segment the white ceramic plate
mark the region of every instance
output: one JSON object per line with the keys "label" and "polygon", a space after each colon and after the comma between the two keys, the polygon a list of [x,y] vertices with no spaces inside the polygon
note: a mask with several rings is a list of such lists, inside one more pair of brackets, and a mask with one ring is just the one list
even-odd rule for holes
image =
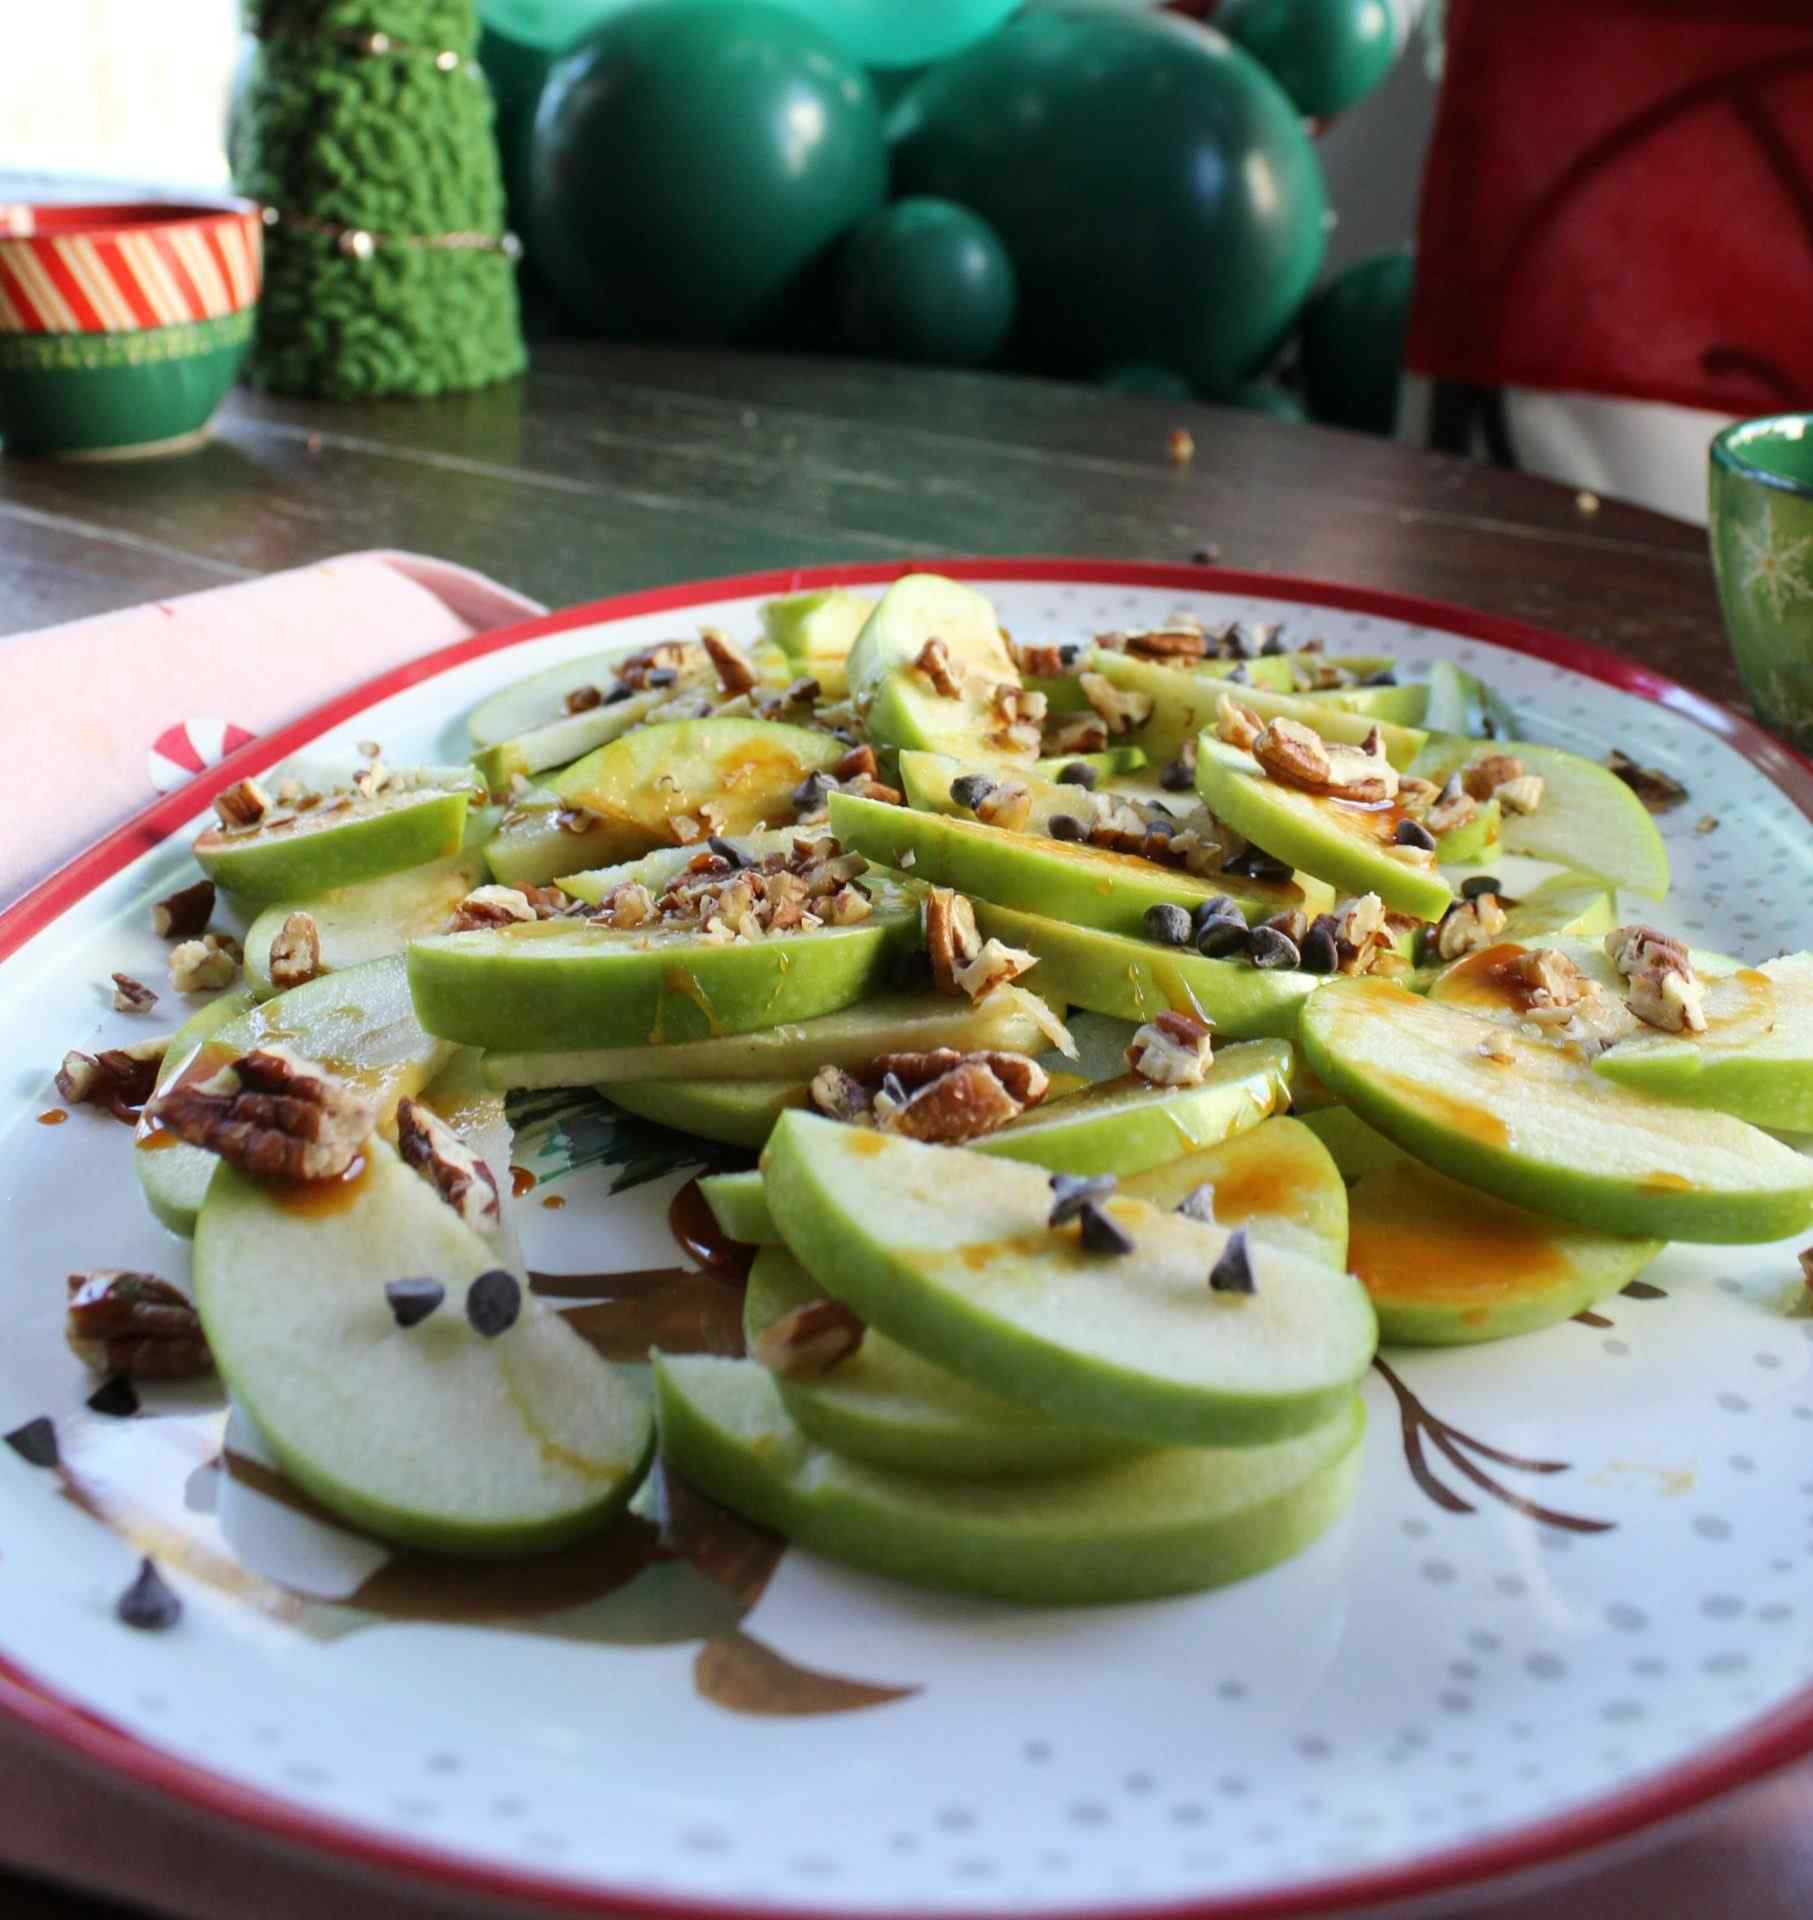
{"label": "white ceramic plate", "polygon": [[[457,756],[462,715],[483,695],[563,656],[713,622],[748,636],[759,599],[793,586],[887,578],[866,568],[713,583],[607,602],[449,648],[229,757],[0,917],[5,1338],[0,1341],[0,1432],[49,1413],[96,1522],[49,1474],[0,1450],[0,1705],[137,1780],[307,1844],[451,1884],[570,1907],[817,1912],[1310,1911],[1456,1888],[1635,1830],[1813,1747],[1813,1340],[1792,1248],[1675,1248],[1598,1316],[1496,1347],[1399,1355],[1371,1381],[1364,1481],[1352,1514],[1303,1557],[1227,1592],[1143,1606],[1054,1613],[925,1595],[788,1551],[760,1578],[725,1584],[668,1559],[616,1590],[599,1555],[538,1577],[420,1573],[268,1496],[211,1391],[149,1392],[136,1420],[95,1416],[60,1334],[64,1274],[105,1264],[185,1275],[186,1247],[149,1221],[126,1163],[127,1131],[89,1109],[40,1127],[62,1050],[118,1043],[143,1029],[109,1011],[99,985],[114,967],[164,982],[145,908],[190,872],[184,850],[218,788],[299,748],[378,737],[393,761]],[[968,563],[1020,637],[1078,638],[1189,606],[1209,619],[1284,620],[1291,639],[1468,665],[1502,689],[1536,734],[1600,758],[1613,744],[1684,781],[1692,798],[1662,821],[1678,879],[1669,919],[1700,943],[1755,958],[1813,943],[1813,771],[1724,710],[1589,648],[1459,610],[1261,577],[1105,562]],[[517,1155],[548,1183],[515,1209],[533,1268],[566,1275],[675,1265],[665,1208],[689,1172],[667,1140],[583,1109],[519,1138]],[[111,1608],[146,1544],[162,1556],[188,1605],[176,1632],[132,1635]]]}

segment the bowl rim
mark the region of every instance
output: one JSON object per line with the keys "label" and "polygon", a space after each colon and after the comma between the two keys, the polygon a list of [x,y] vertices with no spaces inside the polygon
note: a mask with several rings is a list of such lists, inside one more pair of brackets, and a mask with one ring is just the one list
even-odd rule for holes
{"label": "bowl rim", "polygon": [[1737,421],[1719,431],[1710,442],[1709,457],[1714,465],[1734,475],[1813,502],[1813,482],[1797,480],[1762,467],[1743,455],[1739,444],[1744,437],[1781,429],[1792,423],[1799,429],[1792,437],[1798,439],[1813,435],[1813,411],[1786,411]]}
{"label": "bowl rim", "polygon": [[[106,238],[112,235],[261,215],[262,207],[255,201],[230,194],[215,198],[32,202],[0,202],[0,246],[66,237]],[[9,222],[21,214],[29,224],[22,230],[14,230]]]}

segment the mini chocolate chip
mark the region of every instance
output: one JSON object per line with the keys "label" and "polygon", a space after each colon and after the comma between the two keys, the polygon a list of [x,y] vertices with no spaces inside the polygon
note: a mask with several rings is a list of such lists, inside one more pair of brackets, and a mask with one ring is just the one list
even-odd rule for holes
{"label": "mini chocolate chip", "polygon": [[1337,970],[1339,962],[1338,940],[1332,928],[1319,919],[1308,930],[1299,948],[1299,967],[1307,973],[1319,975],[1332,973]]}
{"label": "mini chocolate chip", "polygon": [[603,697],[602,704],[607,706],[620,703],[632,697],[635,689],[620,680],[608,690]]}
{"label": "mini chocolate chip", "polygon": [[1384,668],[1359,681],[1358,685],[1365,687],[1394,687],[1399,684],[1395,671],[1389,668]]}
{"label": "mini chocolate chip", "polygon": [[1251,934],[1244,920],[1237,917],[1232,919],[1215,919],[1209,921],[1198,930],[1195,943],[1198,951],[1208,958],[1227,958],[1248,950]]}
{"label": "mini chocolate chip", "polygon": [[[1237,661],[1244,660],[1251,657],[1251,649],[1241,625],[1237,622],[1230,624],[1220,638],[1224,655]],[[1245,676],[1241,676],[1244,683]]]}
{"label": "mini chocolate chip", "polygon": [[1262,657],[1275,657],[1284,654],[1286,650],[1283,636],[1284,630],[1281,625],[1270,630],[1260,650]]}
{"label": "mini chocolate chip", "polygon": [[1502,883],[1496,876],[1486,875],[1475,875],[1464,880],[1461,884],[1460,892],[1463,899],[1471,901],[1483,895],[1501,893]]}
{"label": "mini chocolate chip", "polygon": [[1075,666],[1082,659],[1083,649],[1081,643],[1067,643],[1059,646],[1058,653],[1060,664],[1066,668]]}
{"label": "mini chocolate chip", "polygon": [[1047,830],[1050,836],[1061,841],[1079,843],[1087,839],[1088,831],[1083,822],[1071,815],[1059,814],[1051,816],[1047,824]]}
{"label": "mini chocolate chip", "polygon": [[1283,880],[1289,878],[1293,870],[1288,864],[1256,847],[1250,847],[1237,857],[1224,863],[1224,871],[1243,877],[1266,880]]}
{"label": "mini chocolate chip", "polygon": [[909,1097],[906,1088],[895,1072],[889,1071],[883,1076],[879,1092],[897,1105],[904,1105]]}
{"label": "mini chocolate chip", "polygon": [[1219,921],[1230,921],[1245,925],[1244,916],[1239,907],[1230,897],[1224,894],[1217,894],[1199,903],[1194,912],[1193,920],[1196,931],[1200,932],[1210,924]]}
{"label": "mini chocolate chip", "polygon": [[653,689],[664,689],[675,684],[678,678],[677,669],[670,667],[653,669],[646,676],[646,686]]}
{"label": "mini chocolate chip", "polygon": [[1098,770],[1088,762],[1077,760],[1068,763],[1058,771],[1056,778],[1058,784],[1076,785],[1085,789],[1093,789],[1099,784]]}
{"label": "mini chocolate chip", "polygon": [[49,1417],[40,1415],[3,1436],[6,1444],[30,1465],[42,1468],[54,1468],[59,1464],[60,1454],[55,1424]]}
{"label": "mini chocolate chip", "polygon": [[1205,566],[1212,565],[1219,559],[1220,551],[1219,546],[1210,545],[1196,548],[1191,555],[1192,564]]}
{"label": "mini chocolate chip", "polygon": [[1191,790],[1194,786],[1194,771],[1181,757],[1166,764],[1159,776],[1159,784],[1164,791],[1181,792]]}
{"label": "mini chocolate chip", "polygon": [[1244,662],[1237,661],[1224,678],[1227,683],[1245,686],[1251,684],[1251,676]]}
{"label": "mini chocolate chip", "polygon": [[1147,908],[1143,916],[1143,924],[1150,937],[1168,946],[1183,946],[1189,942],[1192,932],[1191,917],[1185,909],[1173,903],[1157,903]]}
{"label": "mini chocolate chip", "polygon": [[112,1377],[87,1398],[85,1405],[95,1413],[114,1418],[130,1418],[139,1411],[140,1403],[135,1387],[127,1376],[120,1374]]}
{"label": "mini chocolate chip", "polygon": [[995,783],[983,774],[973,773],[959,776],[952,780],[949,789],[949,798],[958,805],[973,811],[994,791]]}
{"label": "mini chocolate chip", "polygon": [[1193,1188],[1177,1206],[1175,1212],[1200,1223],[1215,1224],[1213,1182],[1205,1181]]}
{"label": "mini chocolate chip", "polygon": [[1250,955],[1253,966],[1265,970],[1295,969],[1299,965],[1300,951],[1297,945],[1283,932],[1269,925],[1263,925],[1252,930],[1250,937]]}
{"label": "mini chocolate chip", "polygon": [[1168,820],[1175,819],[1171,809],[1162,802],[1155,800],[1149,800],[1144,803],[1150,815]]}
{"label": "mini chocolate chip", "polygon": [[797,812],[802,814],[814,812],[822,805],[835,784],[822,772],[814,771],[793,790],[790,796],[791,802]]}
{"label": "mini chocolate chip", "polygon": [[163,1631],[175,1626],[182,1616],[181,1597],[165,1582],[150,1557],[142,1558],[138,1574],[116,1600],[115,1611],[118,1619],[133,1629],[148,1631]]}
{"label": "mini chocolate chip", "polygon": [[712,835],[706,840],[709,850],[730,863],[733,868],[744,868],[754,864],[752,857],[732,840],[718,835]]}
{"label": "mini chocolate chip", "polygon": [[1113,1193],[1118,1183],[1116,1176],[1108,1175],[1089,1177],[1053,1173],[1048,1181],[1054,1197],[1048,1221],[1049,1226],[1062,1226],[1077,1217],[1085,1206],[1093,1205]]}
{"label": "mini chocolate chip", "polygon": [[1495,740],[1501,737],[1501,728],[1499,722],[1490,713],[1482,716],[1480,723],[1481,736],[1487,740]]}
{"label": "mini chocolate chip", "polygon": [[397,1280],[385,1284],[385,1297],[397,1325],[405,1329],[415,1326],[433,1314],[445,1300],[445,1286],[430,1277]]}
{"label": "mini chocolate chip", "polygon": [[1080,1241],[1085,1250],[1100,1255],[1119,1257],[1132,1253],[1136,1244],[1132,1236],[1094,1201],[1085,1201],[1079,1212]]}
{"label": "mini chocolate chip", "polygon": [[1234,1231],[1209,1273],[1209,1285],[1212,1291],[1252,1295],[1256,1291],[1256,1284],[1249,1256],[1246,1230],[1242,1228]]}
{"label": "mini chocolate chip", "polygon": [[1416,820],[1405,818],[1398,822],[1394,835],[1395,843],[1400,846],[1432,851],[1436,848],[1436,838]]}
{"label": "mini chocolate chip", "polygon": [[1145,821],[1145,831],[1148,838],[1156,837],[1162,840],[1168,840],[1179,830],[1175,819],[1166,814],[1153,817]]}
{"label": "mini chocolate chip", "polygon": [[471,1284],[466,1295],[466,1311],[469,1322],[483,1338],[494,1338],[509,1330],[519,1318],[522,1299],[521,1287],[516,1278],[504,1269],[492,1269],[480,1275]]}

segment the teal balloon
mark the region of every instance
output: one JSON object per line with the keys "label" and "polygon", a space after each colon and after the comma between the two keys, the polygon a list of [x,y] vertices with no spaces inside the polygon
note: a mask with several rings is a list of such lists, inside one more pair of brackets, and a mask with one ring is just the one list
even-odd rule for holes
{"label": "teal balloon", "polygon": [[1283,421],[1302,423],[1307,417],[1301,400],[1292,392],[1276,381],[1268,379],[1255,379],[1241,383],[1224,395],[1216,396],[1219,403],[1241,410],[1256,412]]}
{"label": "teal balloon", "polygon": [[747,0],[660,0],[612,15],[552,69],[542,90],[531,142],[527,191],[531,250],[567,307],[583,322],[609,336],[714,344],[778,338],[812,292],[813,273],[841,234],[883,202],[887,170],[881,118],[868,78],[818,28],[784,9]]}
{"label": "teal balloon", "polygon": [[1098,384],[1111,391],[1164,400],[1189,401],[1195,398],[1191,383],[1183,376],[1169,369],[1145,363],[1132,363],[1112,367],[1099,376]]}
{"label": "teal balloon", "polygon": [[863,65],[880,69],[908,68],[948,58],[994,30],[1014,11],[1020,0],[781,0],[789,8],[812,20]]}
{"label": "teal balloon", "polygon": [[1215,16],[1217,27],[1247,49],[1275,78],[1302,113],[1316,117],[1332,116],[1370,93],[1389,73],[1401,48],[1392,0],[1225,0]]}
{"label": "teal balloon", "polygon": [[891,119],[897,191],[948,198],[973,209],[1000,233],[1021,281],[1016,356],[1026,364],[1089,376],[1104,367],[1143,362],[1177,370],[1199,388],[1224,388],[1265,361],[1313,283],[1323,255],[1325,198],[1319,160],[1295,108],[1259,65],[1221,35],[1177,17],[1071,4],[1028,11],[976,47],[929,71],[899,102]]}
{"label": "teal balloon", "polygon": [[909,197],[886,206],[857,227],[845,244],[839,268],[839,306],[847,345],[872,357],[952,365],[977,365],[992,359],[1005,340],[1013,319],[1016,288],[1013,266],[996,233],[973,213],[948,201]]}
{"label": "teal balloon", "polygon": [[1318,421],[1389,436],[1396,430],[1401,394],[1404,348],[1414,276],[1414,255],[1407,250],[1369,256],[1344,270],[1305,308],[1301,332],[1301,358],[1310,413]]}

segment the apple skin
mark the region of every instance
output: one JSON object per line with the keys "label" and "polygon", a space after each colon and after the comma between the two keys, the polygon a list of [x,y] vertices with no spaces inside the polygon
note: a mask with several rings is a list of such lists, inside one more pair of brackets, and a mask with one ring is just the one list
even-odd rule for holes
{"label": "apple skin", "polygon": [[[290,1478],[332,1512],[379,1537],[434,1552],[499,1557],[550,1550],[597,1531],[624,1508],[652,1460],[652,1416],[643,1393],[525,1289],[522,1316],[507,1333],[488,1341],[472,1330],[461,1307],[467,1285],[498,1262],[498,1248],[468,1227],[386,1144],[372,1140],[356,1179],[295,1187],[255,1181],[227,1165],[217,1169],[196,1226],[195,1299],[220,1373]],[[446,1304],[414,1329],[397,1328],[383,1293],[388,1280],[428,1273],[448,1287]]]}
{"label": "apple skin", "polygon": [[484,1048],[567,1051],[587,1047],[660,1046],[744,1032],[831,1013],[879,989],[921,936],[918,901],[886,888],[874,890],[875,910],[867,920],[745,943],[705,945],[690,931],[643,933],[554,920],[457,933],[413,942],[408,951],[409,980],[418,1019],[432,1034]]}
{"label": "apple skin", "polygon": [[514,682],[480,702],[467,718],[467,731],[475,749],[488,749],[568,716],[566,697],[581,686],[609,690],[624,659],[644,647],[644,641],[622,639],[596,652],[563,661]]}
{"label": "apple skin", "polygon": [[204,872],[223,889],[247,900],[300,900],[451,856],[460,851],[471,792],[425,789],[349,802],[345,808],[330,813],[326,805],[274,827],[235,831],[212,825],[197,838],[193,851]]}
{"label": "apple skin", "polygon": [[1116,1197],[1106,1207],[1138,1244],[1135,1256],[1116,1261],[1082,1251],[1074,1229],[1046,1227],[1052,1192],[1043,1170],[956,1148],[934,1147],[792,1111],[782,1116],[761,1159],[772,1214],[795,1258],[868,1322],[932,1363],[1061,1418],[1154,1444],[1249,1445],[1302,1432],[1335,1415],[1363,1374],[1375,1350],[1376,1322],[1358,1282],[1265,1244],[1251,1247],[1258,1288],[1252,1295],[1213,1294],[1206,1277],[1229,1237],[1218,1229]]}
{"label": "apple skin", "polygon": [[550,798],[511,806],[483,850],[492,879],[499,884],[518,887],[547,885],[575,869],[593,870],[632,860],[647,851],[646,837],[627,838],[621,823],[568,816],[574,823],[572,831],[559,825],[562,808]]}
{"label": "apple skin", "polygon": [[1141,748],[1120,746],[1089,753],[1051,756],[1036,762],[1032,771],[1042,780],[1057,782],[1064,771],[1079,762],[1089,766],[1103,781],[1112,781],[1141,771],[1149,765],[1149,758]]}
{"label": "apple skin", "polygon": [[[620,884],[641,883],[658,896],[670,882],[681,875],[700,850],[696,845],[662,847],[627,861],[588,870],[564,873],[557,880],[563,891],[589,904],[598,905]],[[796,828],[778,828],[735,835],[735,845],[758,860],[772,852],[789,852],[800,835]]]}
{"label": "apple skin", "polygon": [[[1515,736],[1517,729],[1515,716],[1508,704],[1487,684],[1449,661],[1439,660],[1431,664],[1429,676],[1429,700],[1422,723],[1432,734],[1465,735],[1483,742]],[[1489,745],[1482,745],[1481,751],[1491,751]]]}
{"label": "apple skin", "polygon": [[1418,1346],[1473,1344],[1523,1334],[1564,1321],[1617,1292],[1665,1249],[1665,1240],[1616,1236],[1558,1222],[1463,1185],[1409,1157],[1345,1108],[1313,1115],[1306,1124],[1320,1134],[1352,1184],[1347,1193],[1350,1230],[1348,1263],[1372,1295],[1383,1344]]}
{"label": "apple skin", "polygon": [[[904,576],[887,589],[851,646],[846,663],[848,692],[868,739],[879,747],[920,749],[968,755],[991,752],[986,742],[995,725],[990,710],[994,690],[1001,686],[1020,687],[1021,681],[989,601],[975,590],[940,576],[917,574]],[[913,665],[929,639],[941,640],[965,692],[958,698],[940,696]],[[1033,754],[996,751],[990,757],[1030,762]]]}
{"label": "apple skin", "polygon": [[[1550,1043],[1529,1040],[1461,1011],[1429,1002],[1387,982],[1365,978],[1336,981],[1313,998],[1301,1021],[1300,1042],[1313,1071],[1367,1122],[1416,1159],[1514,1205],[1609,1233],[1715,1243],[1769,1242],[1813,1224],[1813,1163],[1761,1132],[1723,1114],[1707,1113],[1685,1128],[1678,1111],[1606,1080]],[[1490,1033],[1510,1056],[1502,1061],[1480,1055],[1477,1043]]]}
{"label": "apple skin", "polygon": [[1453,899],[1452,888],[1437,870],[1412,868],[1389,854],[1395,811],[1354,808],[1319,795],[1302,792],[1267,777],[1253,756],[1204,734],[1199,743],[1196,765],[1197,789],[1209,810],[1246,838],[1278,858],[1356,895],[1375,891],[1389,908],[1421,919],[1438,921]]}
{"label": "apple skin", "polygon": [[817,679],[824,698],[837,701],[847,693],[847,661],[856,638],[877,603],[865,596],[834,588],[781,597],[763,603],[761,618],[766,639],[783,654],[794,672]]}
{"label": "apple skin", "polygon": [[705,1357],[656,1358],[653,1372],[664,1456],[685,1477],[721,1502],[813,1551],[916,1584],[1033,1604],[1106,1604],[1201,1590],[1260,1572],[1306,1547],[1347,1508],[1357,1484],[1365,1416],[1356,1395],[1319,1428],[1277,1446],[1221,1451],[1169,1448],[1059,1474],[992,1480],[924,1477],[865,1467],[813,1446],[789,1417],[770,1376],[751,1363]]}
{"label": "apple skin", "polygon": [[529,777],[568,766],[639,725],[658,707],[673,696],[671,688],[633,694],[627,699],[560,716],[473,753],[472,762],[490,793],[507,794],[515,776]]}
{"label": "apple skin", "polygon": [[[1645,1032],[1620,1043],[1594,1060],[1594,1070],[1608,1080],[1676,1105],[1722,1111],[1754,1125],[1784,1132],[1813,1133],[1813,955],[1797,953],[1706,982],[1707,1032],[1698,1035]],[[1696,967],[1704,975],[1707,964],[1696,954]]]}
{"label": "apple skin", "polygon": [[[185,1238],[193,1234],[194,1222],[217,1159],[205,1150],[157,1133],[142,1120],[135,1129],[132,1163],[150,1211],[163,1227]],[[250,989],[225,992],[202,1006],[174,1033],[156,1075],[155,1090],[160,1092],[192,1062],[202,1047],[221,1033],[231,1034],[236,1024],[254,1008],[256,998]],[[145,1142],[158,1137],[158,1150],[147,1151]]]}
{"label": "apple skin", "polygon": [[782,1110],[807,1104],[810,1083],[785,1080],[709,1080],[691,1081],[667,1080],[605,1083],[600,1089],[606,1097],[629,1113],[661,1125],[724,1144],[758,1149],[765,1143]]}
{"label": "apple skin", "polygon": [[1464,825],[1437,836],[1436,858],[1439,865],[1446,866],[1478,863],[1489,859],[1502,838],[1502,809],[1494,798],[1476,807],[1473,818]]}
{"label": "apple skin", "polygon": [[1332,892],[1316,881],[1269,883],[1217,874],[1205,878],[1159,866],[1140,857],[1029,833],[1013,833],[972,820],[913,810],[837,792],[830,797],[830,830],[847,848],[881,864],[910,872],[914,881],[951,886],[973,898],[1041,913],[1053,919],[1137,938],[1144,934],[1144,914],[1154,905],[1177,904],[1188,910],[1220,894],[1231,898],[1250,921],[1300,906],[1313,915],[1332,905]]}

